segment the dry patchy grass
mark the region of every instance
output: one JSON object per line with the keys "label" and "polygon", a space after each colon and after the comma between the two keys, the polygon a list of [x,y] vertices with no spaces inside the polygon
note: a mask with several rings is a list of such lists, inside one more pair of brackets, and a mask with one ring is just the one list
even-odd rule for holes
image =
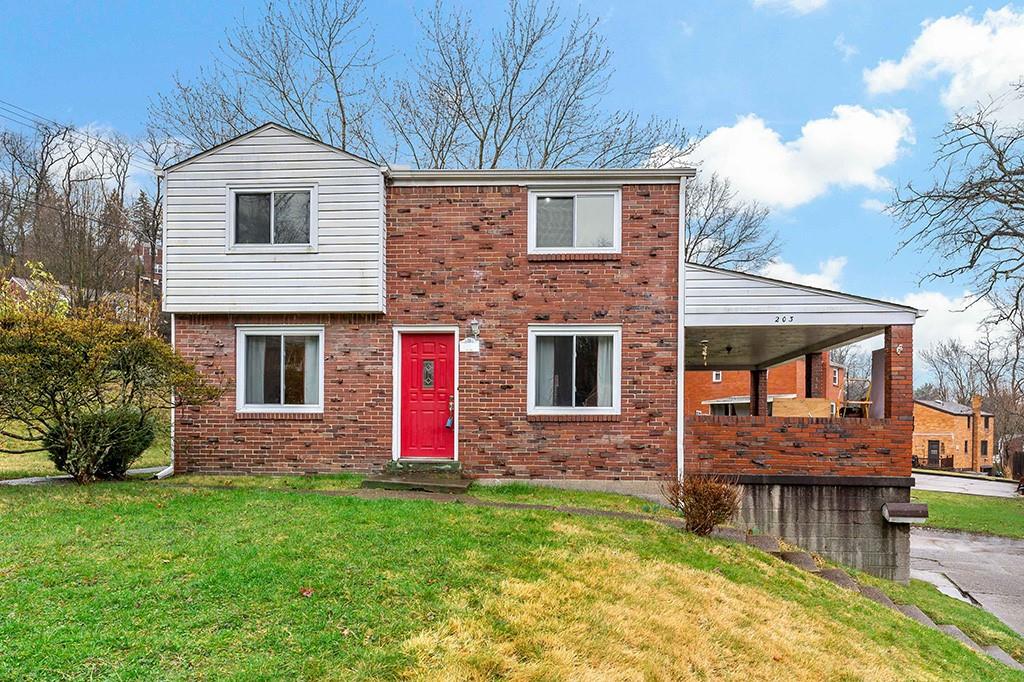
{"label": "dry patchy grass", "polygon": [[627,551],[597,550],[574,556],[562,554],[560,567],[539,581],[508,580],[472,614],[459,616],[410,640],[405,646],[416,654],[418,665],[406,673],[413,679],[520,680],[581,679],[585,680],[774,679],[801,680],[842,679],[877,680],[909,679],[922,680],[947,679],[911,648],[878,645],[854,628],[794,602],[778,599],[760,589],[735,583],[718,574],[656,560],[645,560]]}

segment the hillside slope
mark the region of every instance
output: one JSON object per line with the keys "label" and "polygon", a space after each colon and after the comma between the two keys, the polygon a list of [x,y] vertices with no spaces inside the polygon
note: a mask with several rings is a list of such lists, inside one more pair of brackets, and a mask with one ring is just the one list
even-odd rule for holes
{"label": "hillside slope", "polygon": [[1003,666],[874,603],[749,548],[690,536],[655,523],[405,500],[370,500],[258,489],[216,490],[149,483],[0,490],[0,600],[6,612],[0,622],[0,678],[209,678],[454,679],[1022,679]]}

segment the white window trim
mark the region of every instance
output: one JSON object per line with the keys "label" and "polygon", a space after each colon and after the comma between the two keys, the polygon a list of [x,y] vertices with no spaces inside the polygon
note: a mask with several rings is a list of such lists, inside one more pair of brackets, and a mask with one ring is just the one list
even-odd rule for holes
{"label": "white window trim", "polygon": [[722,371],[712,371],[712,378],[711,376],[712,383],[722,383],[723,379],[723,375]]}
{"label": "white window trim", "polygon": [[[612,253],[617,254],[621,252],[621,187],[611,187],[602,189],[556,189],[530,190],[528,196],[528,254],[591,253]],[[613,233],[613,247],[536,247],[537,229],[536,225],[537,213],[537,202],[540,198],[549,197],[572,197],[602,195],[612,194],[614,198]],[[574,212],[573,227],[575,239],[576,220],[575,215],[577,205],[574,200]]]}
{"label": "white window trim", "polygon": [[[324,386],[325,382],[324,367],[325,362],[324,327],[319,325],[311,326],[283,325],[236,325],[236,413],[322,413],[324,409]],[[317,405],[295,405],[273,404],[249,405],[245,403],[245,357],[246,349],[245,338],[249,335],[318,336],[319,359],[319,391]]]}
{"label": "white window trim", "polygon": [[[528,329],[528,358],[527,415],[575,415],[582,414],[621,415],[621,325],[531,325]],[[579,335],[604,335],[613,337],[612,388],[612,407],[580,407],[536,406],[536,381],[535,377],[536,349],[536,336],[576,336]]]}
{"label": "white window trim", "polygon": [[[283,253],[314,253],[318,251],[318,184],[255,184],[251,185],[233,184],[226,188],[226,249],[228,253],[258,253],[262,252]],[[235,244],[236,225],[235,220],[236,195],[251,193],[273,193],[276,192],[310,192],[309,244]],[[271,200],[271,230],[273,235],[273,200]]]}
{"label": "white window trim", "polygon": [[839,386],[839,368],[832,368],[832,382],[833,386]]}

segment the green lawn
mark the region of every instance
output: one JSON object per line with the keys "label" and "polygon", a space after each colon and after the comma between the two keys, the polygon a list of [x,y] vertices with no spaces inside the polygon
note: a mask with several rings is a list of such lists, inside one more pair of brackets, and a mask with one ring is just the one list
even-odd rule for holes
{"label": "green lawn", "polygon": [[[8,454],[0,452],[0,480],[5,480],[35,476],[51,476],[60,474],[49,459],[46,452],[38,452],[22,454]],[[169,428],[165,425],[158,429],[153,443],[132,466],[132,468],[142,468],[160,466],[167,466],[170,462],[170,445]],[[11,441],[11,446],[20,447],[20,443]]]}
{"label": "green lawn", "polygon": [[930,527],[959,530],[1018,538],[1024,538],[1024,498],[1001,498],[953,493],[948,493],[913,490],[911,496],[914,501],[927,503],[929,507],[929,517],[926,525]]}
{"label": "green lawn", "polygon": [[[298,494],[279,484],[272,490],[240,484],[223,489],[192,487],[184,480],[0,490],[0,679],[193,679],[197,678],[466,679],[1024,679],[935,632],[748,547],[697,538],[656,523],[437,503]],[[1009,650],[1024,651],[1023,643],[985,613],[930,597],[953,621],[984,643],[987,631]]]}

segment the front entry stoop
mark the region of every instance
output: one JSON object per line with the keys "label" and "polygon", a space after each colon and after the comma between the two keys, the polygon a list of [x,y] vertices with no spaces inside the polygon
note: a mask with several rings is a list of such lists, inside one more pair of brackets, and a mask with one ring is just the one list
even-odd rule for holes
{"label": "front entry stoop", "polygon": [[462,477],[460,462],[449,460],[400,459],[390,463],[382,475],[365,478],[361,484],[361,488],[416,491],[457,495],[466,493],[472,481]]}

